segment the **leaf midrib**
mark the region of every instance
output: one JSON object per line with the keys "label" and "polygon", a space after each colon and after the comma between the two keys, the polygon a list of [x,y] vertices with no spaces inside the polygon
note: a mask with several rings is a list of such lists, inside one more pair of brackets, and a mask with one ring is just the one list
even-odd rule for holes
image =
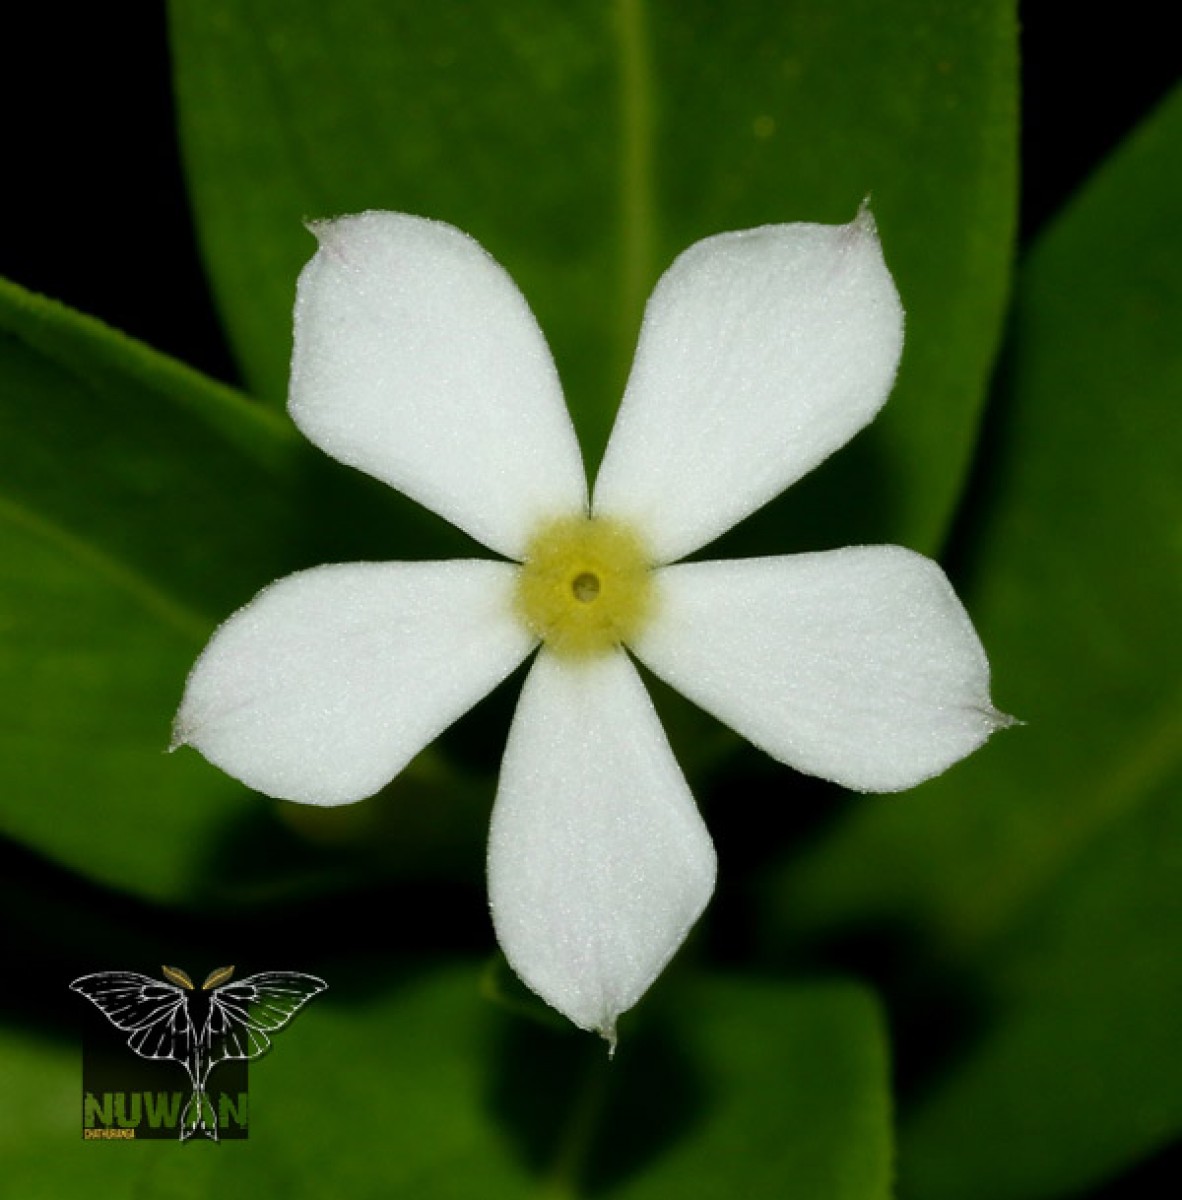
{"label": "leaf midrib", "polygon": [[619,63],[620,150],[619,191],[621,237],[620,254],[620,303],[618,307],[617,347],[622,377],[626,379],[653,274],[655,231],[653,139],[652,66],[647,35],[644,0],[617,0],[615,17]]}

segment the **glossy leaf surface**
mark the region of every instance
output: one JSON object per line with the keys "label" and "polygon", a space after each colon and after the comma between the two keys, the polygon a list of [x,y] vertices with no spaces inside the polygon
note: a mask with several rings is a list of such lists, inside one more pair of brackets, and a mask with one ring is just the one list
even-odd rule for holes
{"label": "glossy leaf surface", "polygon": [[222,315],[253,389],[275,401],[285,395],[294,278],[314,247],[301,221],[380,207],[439,218],[471,232],[508,268],[531,302],[554,350],[585,446],[597,461],[621,392],[646,295],[674,255],[699,238],[728,229],[791,221],[845,223],[869,194],[911,322],[898,393],[855,457],[798,502],[794,528],[810,541],[886,536],[931,546],[944,527],[966,468],[1007,284],[1015,198],[1015,27],[1012,3],[984,0],[953,6],[922,0],[893,5],[889,21],[871,0],[752,6],[585,0],[559,6],[486,0],[462,7],[357,0],[336,4],[175,0],[170,10],[182,130],[198,224]]}

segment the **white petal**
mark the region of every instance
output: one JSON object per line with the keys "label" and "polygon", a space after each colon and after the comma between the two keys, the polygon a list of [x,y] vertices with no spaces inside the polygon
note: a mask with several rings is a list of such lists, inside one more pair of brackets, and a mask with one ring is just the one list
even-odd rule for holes
{"label": "white petal", "polygon": [[313,225],[321,247],[299,277],[289,409],[299,428],[325,452],[390,484],[500,552],[518,559],[538,519],[586,507],[586,483],[580,453],[550,353],[527,303],[506,272],[471,238],[447,224],[395,213],[369,212]]}
{"label": "white petal", "polygon": [[659,282],[647,308],[635,364],[594,491],[595,512],[631,520],[646,531],[655,560],[667,563],[694,551],[761,506],[840,447],[875,416],[889,394],[902,347],[903,312],[869,215],[865,210],[848,226],[789,224],[723,234],[695,244],[680,256]]}
{"label": "white petal", "polygon": [[516,569],[508,564],[473,560],[432,563],[362,563],[319,567],[281,579],[232,616],[218,629],[192,670],[176,723],[174,745],[191,744],[213,763],[251,787],[272,796],[326,806],[351,802],[379,791],[416,754],[521,663],[534,642],[511,612]]}
{"label": "white petal", "polygon": [[510,964],[527,985],[576,1024],[614,1039],[615,1018],[639,999],[678,948],[712,894],[715,874],[714,849],[636,669],[621,651],[588,663],[570,664],[543,650],[529,673],[509,737],[490,834],[488,887],[497,935]]}
{"label": "white petal", "polygon": [[877,546],[775,558],[680,564],[658,572],[658,614],[630,648],[659,676],[775,758],[800,770],[863,791],[901,791],[937,774],[978,747],[994,730],[1010,722],[989,703],[989,666],[972,624],[941,569],[932,561],[901,547]]}

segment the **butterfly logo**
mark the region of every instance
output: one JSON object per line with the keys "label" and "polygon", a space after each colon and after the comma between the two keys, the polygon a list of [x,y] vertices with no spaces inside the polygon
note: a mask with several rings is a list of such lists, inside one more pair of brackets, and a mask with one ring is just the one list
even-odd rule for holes
{"label": "butterfly logo", "polygon": [[68,986],[91,1001],[117,1029],[128,1034],[128,1045],[140,1058],[177,1061],[186,1069],[192,1091],[179,1120],[181,1142],[197,1133],[218,1141],[217,1114],[206,1092],[210,1073],[221,1061],[257,1059],[270,1048],[270,1035],[283,1028],[302,1006],[329,986],[316,976],[290,971],[263,972],[231,983],[234,966],[217,968],[208,975],[199,992],[185,971],[164,965],[162,971],[168,983],[131,971],[104,971],[77,978]]}

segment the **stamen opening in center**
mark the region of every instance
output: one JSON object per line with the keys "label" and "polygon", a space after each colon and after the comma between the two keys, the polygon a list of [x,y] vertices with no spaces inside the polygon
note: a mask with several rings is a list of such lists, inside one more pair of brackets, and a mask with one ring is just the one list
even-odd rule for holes
{"label": "stamen opening in center", "polygon": [[572,582],[572,591],[577,601],[585,603],[593,602],[600,595],[600,580],[594,573],[583,571]]}

